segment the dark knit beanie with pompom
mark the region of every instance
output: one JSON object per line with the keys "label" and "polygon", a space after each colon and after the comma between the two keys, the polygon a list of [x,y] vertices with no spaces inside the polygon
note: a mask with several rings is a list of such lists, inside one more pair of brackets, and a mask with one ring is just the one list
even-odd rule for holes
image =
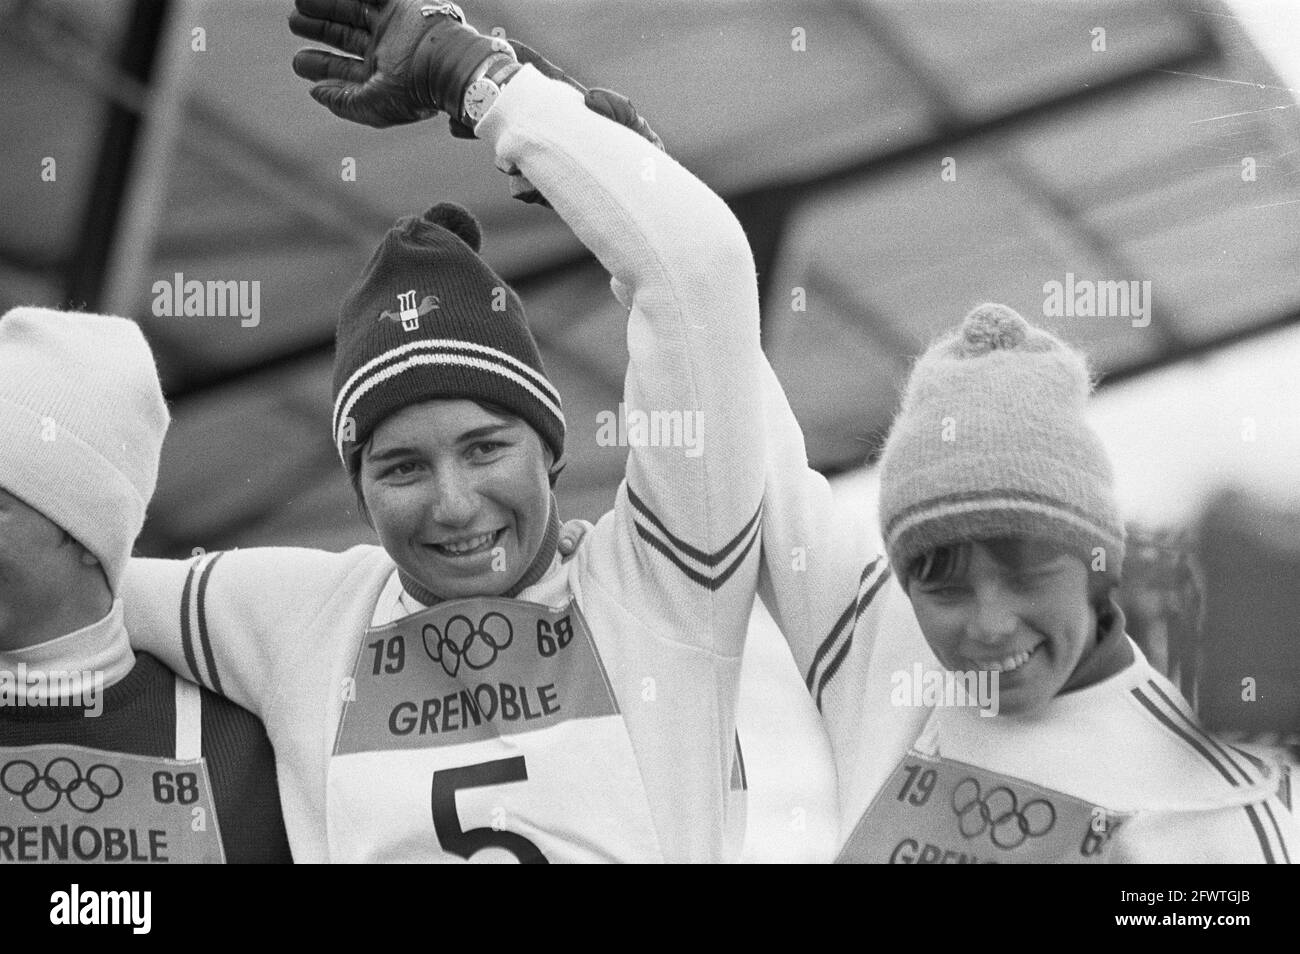
{"label": "dark knit beanie with pompom", "polygon": [[519,416],[534,428],[559,462],[562,457],[565,429],[560,397],[547,377],[518,296],[478,254],[482,233],[471,212],[451,203],[439,203],[422,215],[401,218],[385,237],[342,306],[337,330],[333,381],[334,403],[332,427],[336,449],[351,475],[359,468],[359,452],[381,421],[406,406],[434,399],[469,399],[495,404]]}

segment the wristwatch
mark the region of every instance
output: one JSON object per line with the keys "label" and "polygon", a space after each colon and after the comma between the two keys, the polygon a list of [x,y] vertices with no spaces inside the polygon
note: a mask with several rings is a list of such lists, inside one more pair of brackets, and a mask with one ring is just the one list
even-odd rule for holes
{"label": "wristwatch", "polygon": [[500,94],[502,88],[521,67],[512,51],[495,53],[487,58],[476,70],[465,90],[462,101],[461,122],[472,128],[476,127],[493,105]]}
{"label": "wristwatch", "polygon": [[436,2],[422,5],[419,12],[423,17],[427,18],[438,15],[449,16],[465,25],[466,20],[462,9],[454,3],[448,2]]}

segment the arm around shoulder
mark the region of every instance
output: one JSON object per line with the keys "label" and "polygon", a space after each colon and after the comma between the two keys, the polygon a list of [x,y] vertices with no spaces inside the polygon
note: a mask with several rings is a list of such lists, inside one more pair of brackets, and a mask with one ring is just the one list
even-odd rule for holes
{"label": "arm around shoulder", "polygon": [[154,654],[176,672],[207,687],[261,716],[274,695],[281,658],[290,641],[303,638],[303,631],[373,548],[359,547],[342,554],[298,548],[260,548],[203,554],[189,560],[132,559],[124,576],[121,592],[132,647]]}

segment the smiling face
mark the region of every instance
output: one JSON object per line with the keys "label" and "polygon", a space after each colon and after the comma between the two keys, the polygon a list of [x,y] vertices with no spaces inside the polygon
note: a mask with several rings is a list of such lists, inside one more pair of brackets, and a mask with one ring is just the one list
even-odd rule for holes
{"label": "smiling face", "polygon": [[924,636],[941,663],[952,671],[998,670],[999,711],[1005,714],[1029,713],[1046,704],[1064,688],[1085,654],[1096,644],[1098,617],[1089,598],[1089,572],[1082,561],[1047,544],[1026,540],[980,542],[941,548],[921,558],[909,571],[907,590]]}
{"label": "smiling face", "polygon": [[18,498],[0,489],[0,651],[22,649],[78,630],[104,617],[111,607],[111,592],[97,560],[57,525]]}
{"label": "smiling face", "polygon": [[520,580],[540,550],[549,518],[550,492],[547,473],[551,457],[536,431],[519,418],[491,411],[471,400],[432,400],[403,408],[379,424],[361,454],[360,488],[373,525],[385,550],[403,570],[444,599],[502,594]]}

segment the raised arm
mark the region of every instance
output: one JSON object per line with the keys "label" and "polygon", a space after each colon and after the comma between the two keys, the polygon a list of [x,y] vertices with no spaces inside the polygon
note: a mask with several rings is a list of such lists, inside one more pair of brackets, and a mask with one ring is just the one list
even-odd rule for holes
{"label": "raised arm", "polygon": [[[626,477],[612,515],[593,529],[591,571],[615,592],[642,587],[634,603],[656,607],[665,638],[687,639],[710,650],[738,654],[756,581],[758,520],[763,492],[763,424],[754,389],[762,364],[755,269],[744,232],[723,201],[680,165],[631,129],[591,111],[581,92],[526,65],[513,74],[509,47],[479,35],[441,6],[400,0],[371,4],[353,0],[300,0],[292,27],[299,35],[336,46],[364,60],[305,50],[294,60],[298,74],[317,81],[312,96],[345,119],[377,125],[416,121],[438,108],[460,119],[472,76],[498,77],[505,86],[473,130],[493,148],[498,167],[517,171],[540,192],[612,275],[615,294],[628,309],[629,359],[623,407],[607,409],[630,449]],[[594,439],[598,422],[585,422],[585,436]]]}
{"label": "raised arm", "polygon": [[194,680],[266,719],[282,679],[295,677],[282,671],[290,651],[312,651],[303,645],[312,638],[313,620],[328,612],[329,603],[382,562],[366,558],[375,548],[357,548],[344,554],[293,548],[261,548],[200,555],[190,560],[131,559],[121,589],[131,646],[156,656],[177,673]]}
{"label": "raised arm", "polygon": [[[622,410],[610,409],[611,427],[626,427],[629,452],[626,476],[612,518],[596,528],[594,544],[606,534],[617,557],[596,567],[618,582],[646,581],[654,592],[679,594],[677,608],[692,620],[721,608],[728,618],[746,611],[755,582],[763,436],[761,414],[752,389],[762,364],[754,265],[744,233],[726,205],[687,170],[639,136],[586,110],[578,93],[526,69],[511,82],[477,131],[496,148],[498,159],[520,168],[612,275],[615,292],[630,312],[628,322],[629,363]],[[708,647],[730,652],[738,645]]]}
{"label": "raised arm", "polygon": [[847,519],[835,505],[827,479],[809,467],[801,429],[771,367],[764,361],[760,381],[768,444],[762,525],[763,555],[758,594],[781,629],[828,734],[837,775],[842,837],[847,837],[883,781],[923,727],[928,708],[895,705],[893,674],[910,673],[917,663],[927,670],[938,665],[924,640],[909,603],[881,549],[876,530],[858,519]]}

